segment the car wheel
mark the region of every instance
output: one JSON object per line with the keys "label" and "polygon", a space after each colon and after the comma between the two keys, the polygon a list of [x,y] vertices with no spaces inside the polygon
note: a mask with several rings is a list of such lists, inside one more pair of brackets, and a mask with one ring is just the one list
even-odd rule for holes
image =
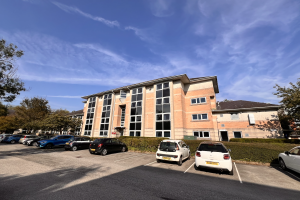
{"label": "car wheel", "polygon": [[34,146],[37,146],[37,142],[35,142],[31,144]]}
{"label": "car wheel", "polygon": [[188,160],[190,160],[191,156],[191,154],[189,152]]}
{"label": "car wheel", "polygon": [[45,147],[48,149],[52,149],[53,145],[51,144],[47,144]]}
{"label": "car wheel", "polygon": [[159,163],[161,162],[160,159],[156,159],[158,164]]}
{"label": "car wheel", "polygon": [[72,149],[72,151],[77,151],[77,146],[73,146]]}
{"label": "car wheel", "polygon": [[126,147],[122,147],[122,150],[120,151],[125,152],[126,151]]}
{"label": "car wheel", "polygon": [[105,149],[103,149],[101,153],[102,157],[103,156],[107,155],[107,150]]}
{"label": "car wheel", "polygon": [[12,140],[11,141],[10,143],[12,144],[15,144],[16,141]]}
{"label": "car wheel", "polygon": [[286,170],[286,166],[284,161],[282,160],[284,159],[280,159],[279,162],[280,167],[284,170]]}
{"label": "car wheel", "polygon": [[178,162],[178,166],[181,166],[182,164],[182,156],[181,156]]}
{"label": "car wheel", "polygon": [[233,168],[230,172],[229,170],[229,175],[233,175]]}
{"label": "car wheel", "polygon": [[195,165],[197,164],[194,164],[194,168],[195,170],[199,170],[199,168]]}

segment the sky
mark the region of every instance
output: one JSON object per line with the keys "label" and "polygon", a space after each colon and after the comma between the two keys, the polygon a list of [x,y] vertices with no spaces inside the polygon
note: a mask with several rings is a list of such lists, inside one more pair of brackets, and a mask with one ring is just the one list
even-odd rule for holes
{"label": "sky", "polygon": [[275,84],[282,86],[288,86],[290,81],[295,83],[300,76],[300,0],[250,0],[246,1],[234,0],[113,0],[1,0],[0,13],[0,38],[16,45],[24,52],[24,56],[16,60],[15,64],[18,68],[18,76],[23,80],[28,91],[22,93],[11,105],[17,105],[26,97],[43,97],[48,99],[52,109],[66,109],[70,111],[83,109],[83,105],[81,97],[119,87],[159,78],[176,75],[187,74],[189,78],[209,76],[217,76],[220,92],[217,96],[217,102],[225,99],[238,100],[245,100],[278,104],[280,100],[273,93]]}

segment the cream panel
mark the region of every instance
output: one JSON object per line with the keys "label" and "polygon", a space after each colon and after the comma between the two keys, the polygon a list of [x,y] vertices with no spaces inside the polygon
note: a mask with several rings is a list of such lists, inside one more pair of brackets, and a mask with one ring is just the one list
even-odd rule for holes
{"label": "cream panel", "polygon": [[[220,117],[220,114],[213,114],[216,115],[219,122],[226,121],[248,121],[248,114],[253,114],[256,121],[257,120],[278,120],[278,115],[277,111],[268,111],[252,112],[248,111],[250,112],[239,112],[239,120],[231,120],[231,115],[232,114],[228,113],[223,114],[223,117]],[[232,113],[234,113],[233,111]]]}
{"label": "cream panel", "polygon": [[201,82],[189,84],[185,84],[184,89],[186,91],[190,91],[202,89],[213,88],[213,82],[211,81],[207,81],[205,82]]}

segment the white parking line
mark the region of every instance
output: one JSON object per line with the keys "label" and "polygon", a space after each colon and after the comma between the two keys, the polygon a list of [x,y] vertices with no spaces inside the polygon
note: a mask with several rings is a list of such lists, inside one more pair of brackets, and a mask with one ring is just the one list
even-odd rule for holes
{"label": "white parking line", "polygon": [[135,156],[129,157],[122,159],[120,159],[113,162],[116,162],[124,160],[132,158],[144,156],[142,155],[139,155]]}
{"label": "white parking line", "polygon": [[185,174],[195,163],[195,162],[184,172]]}
{"label": "white parking line", "polygon": [[143,166],[147,166],[157,162],[158,161],[154,161],[154,162],[149,163]]}
{"label": "white parking line", "polygon": [[241,177],[240,176],[236,165],[234,161],[234,163],[235,167],[240,181],[241,184],[242,182]]}

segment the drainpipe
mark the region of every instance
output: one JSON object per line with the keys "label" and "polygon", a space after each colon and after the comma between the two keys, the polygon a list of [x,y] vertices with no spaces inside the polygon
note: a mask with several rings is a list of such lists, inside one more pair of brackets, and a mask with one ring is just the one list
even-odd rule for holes
{"label": "drainpipe", "polygon": [[[114,91],[113,93],[113,89],[112,92],[114,95],[114,100],[113,107],[112,120],[111,126],[113,126],[114,116],[115,100],[116,97]],[[112,128],[111,129],[112,131]]]}

